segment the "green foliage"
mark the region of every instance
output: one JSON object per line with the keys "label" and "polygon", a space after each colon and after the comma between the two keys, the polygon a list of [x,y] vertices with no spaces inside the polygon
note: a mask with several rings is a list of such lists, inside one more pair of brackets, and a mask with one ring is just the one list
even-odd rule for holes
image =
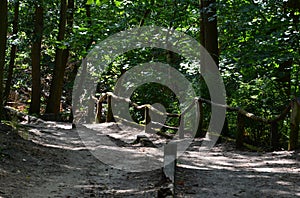
{"label": "green foliage", "polygon": [[[299,22],[300,12],[298,7],[289,5],[291,1],[263,0],[219,0],[217,5],[220,57],[220,71],[225,84],[227,95],[227,103],[231,106],[239,106],[259,116],[270,118],[280,113],[294,96],[299,96],[300,65]],[[70,100],[74,77],[81,61],[96,44],[117,32],[142,25],[154,25],[172,28],[184,32],[198,40],[200,36],[200,16],[199,1],[193,0],[152,0],[148,1],[140,0],[133,1],[103,0],[80,0],[75,2],[74,23],[71,33],[61,42],[57,41],[60,1],[56,0],[52,1],[44,0],[44,30],[43,35],[41,68],[42,72],[42,107],[44,107],[47,99],[54,66],[55,54],[55,48],[70,49],[70,56],[67,64],[63,99],[65,112],[70,112]],[[209,92],[197,68],[197,63],[188,62],[182,57],[177,54],[172,54],[172,60],[167,60],[167,50],[146,48],[133,50],[123,54],[115,59],[99,77],[97,92],[101,93],[114,90],[115,84],[120,76],[133,67],[141,63],[152,62],[162,62],[170,65],[182,73],[192,83],[197,95],[209,99]],[[17,45],[16,65],[14,69],[13,90],[19,94],[18,100],[27,105],[30,100],[31,74],[31,44],[34,39],[33,32],[34,1],[20,1],[19,31],[17,35],[12,35],[13,2],[9,1],[8,53],[11,45]],[[165,87],[152,83],[139,87],[130,98],[138,104],[154,103],[161,102],[169,113],[180,113],[177,97]],[[269,143],[269,127],[248,121],[246,131],[249,143],[261,146]],[[281,141],[284,144],[288,137],[289,121],[286,119],[280,123]],[[236,128],[236,114],[228,113],[230,136],[234,136]],[[131,109],[132,115],[137,122],[143,121],[143,112]],[[205,106],[204,128],[208,125],[210,117],[210,106]],[[178,120],[169,118],[166,123],[172,126],[178,126]],[[9,60],[9,54],[7,54],[7,63]]]}
{"label": "green foliage", "polygon": [[[262,117],[270,118],[281,113],[294,95],[299,95],[299,47],[299,15],[297,10],[285,7],[285,1],[237,1],[233,2],[224,0],[219,0],[218,19],[220,35],[221,59],[220,65],[224,80],[226,85],[228,104],[232,106],[239,106]],[[248,123],[249,129],[250,139],[258,144],[268,144],[269,136],[269,128],[253,123]],[[288,125],[283,124],[280,130],[282,134],[286,134]],[[257,137],[261,137],[258,141]]]}

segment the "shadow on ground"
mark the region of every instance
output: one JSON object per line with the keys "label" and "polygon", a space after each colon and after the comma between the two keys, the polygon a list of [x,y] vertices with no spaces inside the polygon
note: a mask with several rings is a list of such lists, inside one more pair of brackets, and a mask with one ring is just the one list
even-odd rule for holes
{"label": "shadow on ground", "polygon": [[[80,137],[70,125],[51,122],[44,122],[38,124],[24,125],[16,131],[1,125],[0,130],[0,197],[155,197],[158,189],[157,185],[161,179],[161,169],[142,172],[127,172],[108,166],[95,157],[82,142]],[[286,151],[267,153],[259,153],[235,151],[231,145],[224,143],[215,147],[208,154],[203,155],[198,151],[201,144],[201,140],[196,140],[186,152],[178,160],[178,165],[176,177],[176,189],[177,197],[295,197],[300,196],[300,180],[299,153]],[[128,142],[132,141],[132,131],[125,132],[111,124],[98,125],[97,131],[104,136],[110,135],[125,144],[119,144],[118,149],[128,148]],[[152,138],[154,143],[162,144],[158,137]],[[134,149],[140,152],[143,146],[133,146]],[[17,134],[21,134],[22,138]]]}

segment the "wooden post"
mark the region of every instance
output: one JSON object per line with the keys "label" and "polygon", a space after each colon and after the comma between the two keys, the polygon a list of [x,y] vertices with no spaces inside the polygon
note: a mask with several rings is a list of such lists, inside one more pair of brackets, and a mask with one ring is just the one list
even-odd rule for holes
{"label": "wooden post", "polygon": [[111,101],[112,97],[111,95],[107,95],[107,103],[108,107],[106,108],[108,108],[107,111],[106,122],[114,122],[113,114],[112,110]]}
{"label": "wooden post", "polygon": [[163,172],[164,176],[172,182],[170,188],[170,190],[173,196],[175,195],[175,188],[176,170],[176,166],[177,148],[177,143],[175,142],[170,142],[164,146],[164,163]]}
{"label": "wooden post", "polygon": [[273,121],[275,122],[271,122],[271,144],[272,150],[276,150],[279,149],[279,140],[278,125],[277,121]]}
{"label": "wooden post", "polygon": [[92,123],[94,122],[95,112],[95,104],[94,100],[90,95],[88,103],[88,109],[86,122],[88,123]]}
{"label": "wooden post", "polygon": [[299,98],[292,102],[291,106],[292,110],[291,115],[290,132],[289,141],[288,150],[294,150],[298,148],[298,142],[299,132],[300,114],[300,103]]}
{"label": "wooden post", "polygon": [[151,122],[150,124],[151,120],[149,110],[150,110],[148,106],[143,107],[145,108],[145,113],[144,117],[145,125],[145,133],[151,133],[151,125],[150,127]]}
{"label": "wooden post", "polygon": [[241,149],[243,146],[244,136],[245,120],[244,121],[245,117],[242,114],[238,112],[237,119],[237,126],[236,143],[236,147],[237,149]]}
{"label": "wooden post", "polygon": [[203,137],[206,135],[204,134],[203,133],[202,129],[203,123],[203,119],[204,115],[202,114],[204,114],[203,109],[203,105],[202,101],[199,100],[198,102],[198,106],[197,110],[199,110],[196,115],[197,115],[198,118],[196,119],[200,119],[198,121],[198,126],[197,131],[195,135],[195,137]]}
{"label": "wooden post", "polygon": [[100,101],[100,98],[97,102],[97,108],[96,112],[95,121],[97,123],[101,123],[102,119],[101,121],[102,115],[102,101]]}
{"label": "wooden post", "polygon": [[101,96],[98,100],[95,96],[94,99],[96,101],[97,105],[95,119],[95,123],[99,123],[103,122],[102,118],[102,114],[103,104],[102,104],[104,100],[107,100],[107,94],[103,94],[105,95]]}
{"label": "wooden post", "polygon": [[181,114],[179,118],[179,126],[178,130],[179,134],[179,138],[182,139],[184,138],[184,115]]}

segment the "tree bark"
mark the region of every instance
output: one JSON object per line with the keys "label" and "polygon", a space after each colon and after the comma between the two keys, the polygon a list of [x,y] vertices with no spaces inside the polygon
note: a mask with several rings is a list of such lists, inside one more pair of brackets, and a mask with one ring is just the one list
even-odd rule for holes
{"label": "tree bark", "polygon": [[108,105],[107,109],[108,109],[107,111],[106,122],[115,122],[113,115],[111,103],[112,97],[113,96],[109,95],[107,97],[107,105]]}
{"label": "tree bark", "polygon": [[35,114],[39,115],[40,114],[40,110],[41,100],[40,102],[41,94],[41,70],[40,66],[41,54],[41,48],[43,29],[43,7],[42,2],[40,3],[37,2],[35,6],[35,24],[32,49],[31,48],[32,69],[32,90],[30,107],[29,112],[31,114]]}
{"label": "tree bark", "polygon": [[201,0],[200,3],[201,12],[200,37],[200,41],[202,46],[206,48],[206,49],[212,57],[218,67],[219,62],[218,41],[217,21],[216,10],[216,0]]}
{"label": "tree bark", "polygon": [[[53,78],[51,84],[49,98],[47,104],[45,113],[48,114],[53,114],[55,119],[59,119],[58,118],[60,111],[60,102],[62,94],[64,77],[65,70],[64,51],[59,45],[56,49],[55,62]],[[67,1],[65,0],[61,0],[60,17],[59,27],[59,31],[57,40],[62,43],[65,37],[65,36],[67,17]]]}
{"label": "tree bark", "polygon": [[[11,87],[13,74],[13,70],[15,66],[15,60],[17,48],[17,44],[13,44],[11,48],[9,65],[8,70],[7,79],[5,84],[5,88],[4,97],[5,103],[7,102],[10,94]],[[19,10],[19,4],[20,6],[19,0],[16,0],[14,6],[14,11],[13,28],[13,33],[14,37],[17,37],[18,32],[18,28]]]}
{"label": "tree bark", "polygon": [[3,115],[3,79],[5,60],[6,50],[7,32],[8,21],[7,17],[8,13],[7,6],[7,0],[0,0],[0,42],[0,121],[2,120],[4,116]]}
{"label": "tree bark", "polygon": [[294,150],[298,148],[298,142],[299,132],[300,114],[300,100],[298,99],[296,99],[292,104],[291,120],[290,127],[291,127],[290,132],[289,141],[288,150]]}
{"label": "tree bark", "polygon": [[202,101],[198,101],[198,106],[199,112],[198,116],[199,118],[198,123],[198,127],[196,132],[195,137],[205,137],[205,134],[202,129],[203,127],[203,120],[204,116],[203,105]]}
{"label": "tree bark", "polygon": [[[219,66],[219,58],[218,39],[217,18],[216,0],[200,0],[200,6],[201,12],[200,21],[200,42],[202,46],[206,49],[215,62],[218,68]],[[228,121],[226,118],[224,124],[222,131],[224,135],[224,132],[229,131],[228,125]],[[201,67],[201,73],[205,75],[205,71],[204,67]],[[204,60],[205,56],[201,56],[201,62],[207,62]]]}
{"label": "tree bark", "polygon": [[237,126],[236,143],[236,147],[237,149],[241,149],[243,147],[244,139],[245,122],[244,118],[245,119],[244,115],[238,112],[237,119]]}
{"label": "tree bark", "polygon": [[271,125],[271,144],[272,150],[278,150],[280,147],[280,143],[279,141],[280,137],[279,137],[280,135],[278,129],[278,123],[276,122],[272,122]]}

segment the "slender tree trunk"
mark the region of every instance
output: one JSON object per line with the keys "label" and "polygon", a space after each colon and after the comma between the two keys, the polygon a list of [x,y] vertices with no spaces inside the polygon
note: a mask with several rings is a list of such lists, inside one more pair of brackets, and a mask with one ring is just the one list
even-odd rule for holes
{"label": "slender tree trunk", "polygon": [[[8,100],[11,88],[13,74],[13,70],[15,66],[15,60],[17,48],[17,44],[13,44],[11,48],[10,56],[10,60],[8,69],[7,80],[6,80],[4,96],[5,104]],[[16,0],[14,6],[14,12],[13,29],[13,33],[14,37],[16,37],[18,33],[18,27],[19,9],[19,0]]]}
{"label": "slender tree trunk", "polygon": [[32,90],[30,107],[29,112],[31,114],[35,114],[39,115],[40,113],[40,108],[41,88],[41,73],[40,68],[41,50],[41,46],[43,30],[43,12],[42,1],[41,4],[37,3],[36,2],[35,9],[35,23],[33,43],[31,51],[32,67]]}
{"label": "slender tree trunk", "polygon": [[[74,17],[74,0],[68,0],[67,11],[67,22],[66,31],[66,35],[70,35],[72,34]],[[70,46],[67,46],[67,48],[63,50],[63,63],[62,63],[65,69],[67,67],[69,58],[70,56]],[[66,104],[71,104],[72,90],[66,90],[67,94],[66,95],[66,101],[65,99]],[[69,77],[68,73],[66,73],[66,78],[68,82],[65,83],[72,83],[68,77]],[[69,120],[73,120],[72,116],[74,115],[70,115]],[[70,113],[72,114],[72,112]],[[68,94],[69,93],[71,94]]]}
{"label": "slender tree trunk", "polygon": [[[64,50],[57,46],[56,51],[55,60],[55,64],[53,78],[51,84],[49,97],[46,108],[46,114],[53,114],[56,120],[58,117],[60,110],[60,101],[62,93],[65,69],[64,58]],[[60,16],[59,31],[57,40],[60,42],[64,40],[65,36],[66,27],[67,15],[67,1],[65,0],[61,0]]]}
{"label": "slender tree trunk", "polygon": [[[91,9],[91,5],[86,5],[86,14],[88,26],[90,29],[92,26],[92,20]],[[92,34],[89,42],[86,47],[86,51],[90,51],[89,50],[92,45],[94,41],[94,38]]]}
{"label": "slender tree trunk", "polygon": [[[73,22],[74,3],[74,0],[68,0],[67,13],[67,22],[66,31],[66,35],[68,35],[72,34]],[[65,68],[66,66],[68,61],[69,55],[69,51],[70,49],[68,45],[67,48],[63,50],[63,64]]]}
{"label": "slender tree trunk", "polygon": [[6,50],[7,32],[8,21],[7,16],[8,12],[7,7],[7,0],[0,0],[0,42],[0,122],[2,118],[3,119],[3,77],[5,61]]}

